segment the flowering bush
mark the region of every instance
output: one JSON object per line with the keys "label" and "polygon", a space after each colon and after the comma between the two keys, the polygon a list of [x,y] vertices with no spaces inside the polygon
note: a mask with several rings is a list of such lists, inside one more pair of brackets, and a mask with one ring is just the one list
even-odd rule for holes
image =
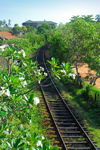
{"label": "flowering bush", "polygon": [[[10,46],[7,46],[4,50],[0,49],[0,53],[1,57],[5,57],[8,63],[8,64],[7,68],[0,68],[0,149],[18,149],[16,150],[23,149],[41,149],[41,148],[45,150],[48,149],[54,149],[47,146],[46,139],[38,134],[34,132],[31,132],[30,128],[31,124],[35,123],[34,125],[36,125],[36,118],[38,121],[38,124],[41,121],[42,117],[39,117],[38,112],[38,108],[37,104],[41,103],[40,102],[39,98],[35,96],[34,91],[34,89],[36,89],[36,87],[34,87],[32,83],[39,82],[47,75],[42,73],[44,70],[41,66],[39,70],[36,63],[38,62],[33,62],[28,58],[23,49],[18,51],[14,45]],[[17,62],[18,59],[20,59],[22,64],[21,68]]]}
{"label": "flowering bush", "polygon": [[39,104],[40,101],[38,97],[35,97],[34,99],[34,103],[35,105]]}
{"label": "flowering bush", "polygon": [[75,79],[75,75],[76,76],[73,69],[72,68],[74,67],[71,67],[71,64],[63,62],[64,63],[60,64],[59,60],[52,57],[51,61],[47,61],[51,64],[51,69],[58,79],[62,79],[65,80],[67,76],[68,77],[73,77],[73,79]]}

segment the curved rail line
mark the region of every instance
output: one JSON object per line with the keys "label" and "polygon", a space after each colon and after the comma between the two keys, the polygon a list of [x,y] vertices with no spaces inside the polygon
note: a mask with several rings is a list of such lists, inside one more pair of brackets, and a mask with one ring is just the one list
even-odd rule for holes
{"label": "curved rail line", "polygon": [[41,48],[41,51],[38,51],[37,58],[38,64],[43,67],[45,68],[45,72],[47,72],[48,76],[43,80],[41,85],[40,86],[42,94],[48,109],[51,117],[53,121],[60,138],[63,145],[63,150],[97,150],[97,149],[92,140],[91,140],[82,126],[76,118],[68,106],[65,101],[62,97],[57,88],[50,75],[45,62],[44,55],[44,49],[46,48],[46,44],[45,46]]}

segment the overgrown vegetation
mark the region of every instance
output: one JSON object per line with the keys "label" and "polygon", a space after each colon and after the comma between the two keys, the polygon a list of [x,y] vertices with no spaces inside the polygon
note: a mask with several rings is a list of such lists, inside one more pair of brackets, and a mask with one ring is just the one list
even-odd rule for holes
{"label": "overgrown vegetation", "polygon": [[[79,76],[78,67],[78,60],[83,59],[84,59],[85,56],[85,60],[89,60],[89,65],[91,69],[95,69],[96,73],[97,73],[95,78],[89,83],[94,84],[95,84],[96,79],[100,76],[100,64],[99,66],[100,60],[100,39],[100,32],[99,23],[88,21],[84,21],[86,20],[81,18],[83,17],[76,17],[75,19],[71,19],[73,20],[69,23],[64,24],[66,25],[61,24],[58,26],[50,40],[51,46],[51,56],[57,58],[59,58],[60,62],[68,62],[74,65],[76,68],[77,75]],[[94,61],[95,60],[97,61]]]}
{"label": "overgrown vegetation", "polygon": [[100,147],[100,128],[99,130],[100,125],[100,121],[99,117],[100,113],[100,107],[99,107],[96,105],[94,100],[88,97],[88,94],[92,96],[93,95],[95,94],[95,90],[96,91],[100,92],[100,90],[92,86],[91,87],[92,90],[89,91],[89,93],[86,93],[85,87],[90,83],[84,82],[83,83],[83,88],[80,88],[79,85],[75,84],[75,82],[71,81],[73,80],[68,78],[66,81],[66,83],[61,81],[59,82],[60,81],[56,78],[55,77],[55,81],[60,90],[63,95],[65,100],[72,110],[74,109],[76,116],[83,120],[84,125],[85,125],[90,133],[88,133],[93,135],[94,136],[89,138],[94,141],[97,141],[96,145],[98,146],[96,147]]}
{"label": "overgrown vegetation", "polygon": [[77,80],[77,76],[73,73],[73,71],[71,67],[68,63],[63,63],[66,65],[60,64],[58,59],[52,58],[51,61],[47,61],[51,64],[51,73],[53,78],[64,97],[65,101],[67,101],[67,103],[79,118],[83,120],[84,124],[88,129],[91,135],[92,133],[93,135],[92,139],[91,137],[90,137],[93,141],[97,141],[97,144],[96,144],[99,148],[100,144],[100,129],[99,131],[100,121],[99,117],[100,113],[100,103],[99,99],[95,99],[95,94],[100,94],[100,90],[92,85],[88,83],[85,81],[84,80],[80,86],[80,82]]}
{"label": "overgrown vegetation", "polygon": [[[97,145],[100,146],[100,132],[99,128],[100,124],[100,118],[99,120],[100,110],[99,112],[100,106],[100,101],[99,94],[100,96],[100,91],[98,88],[94,87],[96,81],[100,76],[100,32],[99,23],[95,22],[91,16],[87,16],[88,19],[86,19],[86,16],[82,17],[77,16],[72,18],[71,17],[71,22],[64,25],[60,24],[54,32],[53,36],[50,39],[51,46],[50,51],[52,57],[54,57],[49,63],[51,64],[51,69],[58,79],[63,82],[66,88],[65,89],[67,90],[63,91],[63,86],[61,89],[67,97],[66,100],[70,101],[72,106],[73,104],[75,107],[80,109],[81,113],[85,112],[85,116],[81,114],[84,119],[86,122],[86,124],[91,131],[92,129],[93,136],[94,134],[94,140],[98,141]],[[90,83],[83,81],[82,80],[78,71],[78,61],[80,60],[84,60],[84,62],[87,62],[90,68],[96,71],[96,76],[95,76],[91,79]],[[75,66],[76,70],[76,75],[72,75],[73,73],[70,74],[69,71],[64,68],[63,63],[67,64],[68,63],[69,63],[71,67],[72,65]],[[53,60],[55,58],[56,66]],[[78,110],[76,110],[79,114],[80,114]],[[89,121],[86,121],[86,117],[87,119]],[[63,69],[60,67],[63,66]],[[96,98],[95,96],[96,93]]]}
{"label": "overgrown vegetation", "polygon": [[[43,68],[38,69],[36,62],[33,62],[33,58],[29,58],[29,54],[35,53],[39,47],[49,40],[51,44],[51,56],[55,57],[49,63],[51,64],[51,68],[54,74],[64,83],[67,88],[67,95],[70,102],[77,107],[79,105],[87,111],[89,122],[91,122],[91,128],[94,135],[100,132],[99,130],[100,122],[99,116],[100,112],[99,110],[100,106],[99,101],[95,100],[95,93],[100,93],[100,91],[92,85],[100,75],[100,64],[99,66],[100,58],[100,35],[99,18],[97,18],[97,22],[93,21],[92,15],[84,16],[81,17],[77,16],[72,17],[70,23],[66,23],[65,25],[61,24],[55,29],[51,29],[50,25],[44,24],[38,27],[37,32],[33,27],[27,26],[20,27],[16,23],[12,30],[15,35],[17,35],[22,31],[22,38],[16,39],[12,39],[4,42],[10,46],[0,50],[0,56],[5,58],[8,64],[6,68],[0,68],[0,114],[1,118],[0,123],[0,149],[42,149],[46,150],[53,149],[58,149],[56,148],[52,148],[50,144],[44,139],[43,134],[44,131],[42,126],[39,125],[42,119],[42,111],[39,106],[39,100],[37,92],[38,84],[37,86],[36,81],[40,83],[45,76],[41,72]],[[81,80],[79,74],[77,64],[81,59],[88,63],[90,68],[96,70],[96,77],[91,80],[90,84]],[[76,67],[77,77],[71,67],[72,64]],[[100,134],[95,138],[98,142],[98,146],[100,146],[99,140],[100,138]],[[1,40],[1,46],[3,43]],[[79,85],[81,82],[81,86]]]}
{"label": "overgrown vegetation", "polygon": [[27,33],[21,38],[17,39],[13,39],[6,41],[6,44],[9,44],[4,48],[0,49],[0,56],[5,58],[5,61],[7,61],[7,65],[6,68],[0,67],[0,149],[4,150],[7,149],[35,149],[54,150],[58,149],[55,147],[53,148],[49,142],[46,137],[43,136],[45,130],[41,122],[44,116],[42,115],[43,113],[42,109],[40,109],[40,101],[38,92],[38,86],[37,82],[39,82],[40,83],[42,79],[47,75],[45,74],[43,75],[41,71],[42,67],[38,68],[37,64],[38,63],[33,60],[33,54],[35,54],[38,48],[45,43],[45,39],[43,35],[41,37],[39,34],[33,33]]}

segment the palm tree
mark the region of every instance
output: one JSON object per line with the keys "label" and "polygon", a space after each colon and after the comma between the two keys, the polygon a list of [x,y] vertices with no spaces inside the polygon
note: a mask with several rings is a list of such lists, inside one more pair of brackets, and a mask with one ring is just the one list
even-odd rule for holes
{"label": "palm tree", "polygon": [[2,21],[0,19],[0,27],[2,25]]}
{"label": "palm tree", "polygon": [[9,18],[8,23],[9,28],[11,25],[11,20]]}
{"label": "palm tree", "polygon": [[98,14],[95,16],[95,20],[97,20],[97,22],[100,22],[100,15]]}
{"label": "palm tree", "polygon": [[5,19],[4,21],[3,19],[2,26],[3,24],[5,28],[6,23]]}

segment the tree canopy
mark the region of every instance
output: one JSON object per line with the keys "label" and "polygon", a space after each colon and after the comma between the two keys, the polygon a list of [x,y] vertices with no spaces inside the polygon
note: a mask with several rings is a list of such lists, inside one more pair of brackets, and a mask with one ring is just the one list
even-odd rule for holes
{"label": "tree canopy", "polygon": [[[63,61],[66,62],[72,63],[76,68],[77,75],[79,76],[78,67],[78,60],[83,59],[89,64],[90,68],[95,70],[98,76],[99,75],[100,77],[100,67],[98,62],[99,62],[100,50],[100,29],[99,24],[93,21],[92,15],[87,15],[89,16],[83,16],[81,17],[77,16],[73,16],[71,22],[64,25],[62,24],[59,25],[53,34],[50,39],[51,45],[51,56],[57,58],[59,58],[59,60],[62,64]],[[85,55],[85,60],[84,58]],[[94,60],[95,58],[95,62]],[[96,57],[93,57],[94,56]]]}

